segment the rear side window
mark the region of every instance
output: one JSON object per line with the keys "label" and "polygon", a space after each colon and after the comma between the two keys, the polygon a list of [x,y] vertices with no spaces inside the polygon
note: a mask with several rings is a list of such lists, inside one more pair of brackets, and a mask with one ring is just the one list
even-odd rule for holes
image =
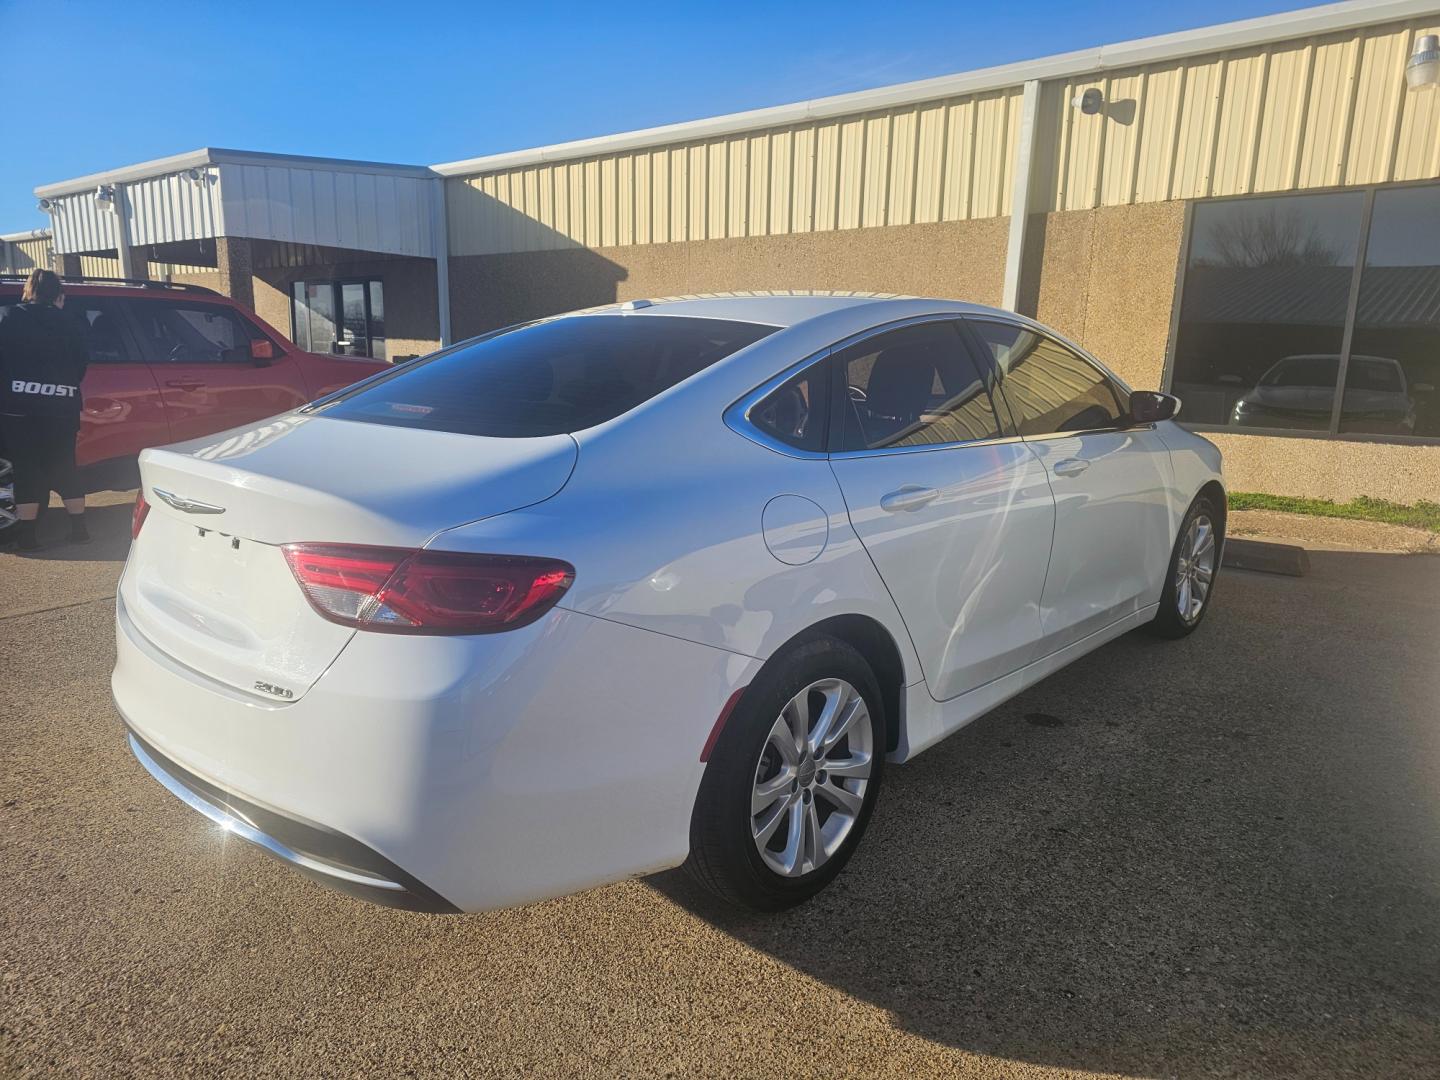
{"label": "rear side window", "polygon": [[[76,295],[68,292],[63,313],[75,323],[86,344],[89,363],[93,365],[130,363],[134,360],[123,329],[122,300]],[[19,301],[19,295],[0,297],[0,321]]]}
{"label": "rear side window", "polygon": [[123,301],[107,298],[67,297],[63,312],[78,322],[87,345],[90,364],[120,364],[133,362],[123,329],[123,315],[119,309]]}
{"label": "rear side window", "polygon": [[692,375],[774,332],[775,327],[725,320],[650,315],[644,316],[595,315],[560,319],[523,326],[403,367],[322,407],[323,415],[343,419],[464,434],[514,438],[568,433],[591,427],[623,414]]}
{"label": "rear side window", "polygon": [[827,412],[829,363],[821,362],[811,366],[770,393],[750,411],[748,419],[758,430],[795,448],[820,453],[825,451]]}
{"label": "rear side window", "polygon": [[1108,377],[1085,358],[1038,333],[1015,324],[975,321],[971,324],[993,355],[1001,376],[1001,391],[1022,437],[1119,427],[1127,410],[1121,407],[1120,393]]}

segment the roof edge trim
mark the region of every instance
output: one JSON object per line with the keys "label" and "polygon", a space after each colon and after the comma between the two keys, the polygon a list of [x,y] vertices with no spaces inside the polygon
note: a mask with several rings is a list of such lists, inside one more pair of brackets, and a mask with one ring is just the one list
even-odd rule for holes
{"label": "roof edge trim", "polygon": [[432,179],[436,175],[430,168],[423,166],[216,148],[203,148],[197,150],[39,186],[33,189],[36,197],[54,198],[86,191],[103,184],[132,182],[172,174],[191,168],[219,165],[281,166],[321,170],[407,176]]}

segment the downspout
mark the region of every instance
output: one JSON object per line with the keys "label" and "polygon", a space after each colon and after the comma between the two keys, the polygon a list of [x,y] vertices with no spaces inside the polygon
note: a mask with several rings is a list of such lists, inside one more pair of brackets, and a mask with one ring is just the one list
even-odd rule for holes
{"label": "downspout", "polygon": [[116,231],[116,244],[120,267],[120,276],[125,279],[135,279],[130,237],[127,185],[116,183],[114,187],[114,212],[117,218]]}
{"label": "downspout", "polygon": [[431,218],[432,242],[436,263],[437,309],[440,343],[441,348],[452,344],[448,243],[448,215],[446,201],[445,179],[438,177],[432,181],[432,203]]}
{"label": "downspout", "polygon": [[1031,185],[1036,159],[1035,146],[1038,128],[1037,122],[1041,83],[1037,80],[1029,80],[1024,84],[1021,105],[1021,116],[1014,165],[1010,223],[1001,306],[1012,311],[1017,310],[1031,200]]}

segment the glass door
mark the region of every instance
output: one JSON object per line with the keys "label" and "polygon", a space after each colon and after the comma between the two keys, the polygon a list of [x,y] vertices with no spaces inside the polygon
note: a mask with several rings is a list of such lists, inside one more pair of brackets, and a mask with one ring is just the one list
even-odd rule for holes
{"label": "glass door", "polygon": [[354,356],[369,356],[369,340],[366,286],[365,282],[347,282],[340,285],[342,321],[341,332],[336,351],[343,355]]}
{"label": "glass door", "polygon": [[295,343],[305,351],[386,359],[383,288],[379,280],[351,280],[347,281],[295,282],[292,287],[292,317]]}
{"label": "glass door", "polygon": [[334,352],[337,334],[333,283],[328,282],[295,282],[292,287],[293,307],[294,339],[297,346],[308,352],[327,353]]}

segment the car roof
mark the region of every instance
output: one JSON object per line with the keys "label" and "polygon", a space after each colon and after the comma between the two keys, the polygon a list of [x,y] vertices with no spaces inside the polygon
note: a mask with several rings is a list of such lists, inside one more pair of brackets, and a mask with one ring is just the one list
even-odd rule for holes
{"label": "car roof", "polygon": [[870,308],[876,322],[885,322],[886,308],[894,308],[898,314],[913,312],[917,301],[934,305],[935,310],[1010,315],[990,308],[954,300],[933,299],[882,293],[813,291],[807,290],[699,294],[634,300],[587,309],[570,315],[617,314],[725,319],[782,327],[791,327],[818,317],[847,309]]}
{"label": "car roof", "polygon": [[[1283,363],[1293,360],[1339,360],[1340,353],[1308,353],[1306,354],[1291,354],[1282,358],[1278,363]],[[1374,355],[1354,353],[1350,356],[1352,360],[1364,360],[1401,366],[1400,362],[1393,358]]]}

